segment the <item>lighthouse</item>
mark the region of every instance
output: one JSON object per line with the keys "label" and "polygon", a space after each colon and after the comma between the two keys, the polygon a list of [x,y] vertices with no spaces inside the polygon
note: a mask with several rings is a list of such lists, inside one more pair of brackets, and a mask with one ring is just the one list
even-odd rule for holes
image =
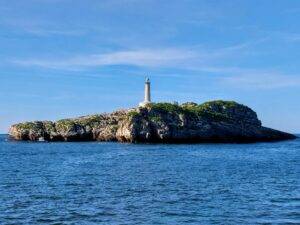
{"label": "lighthouse", "polygon": [[149,78],[146,78],[144,92],[144,101],[139,104],[139,106],[143,107],[150,103],[151,103],[150,85],[150,81]]}

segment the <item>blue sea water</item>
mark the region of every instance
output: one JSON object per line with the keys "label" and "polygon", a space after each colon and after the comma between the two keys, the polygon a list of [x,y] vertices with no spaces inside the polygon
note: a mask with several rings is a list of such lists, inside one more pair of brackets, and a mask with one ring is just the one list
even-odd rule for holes
{"label": "blue sea water", "polygon": [[37,143],[9,141],[3,134],[0,138],[0,224],[300,224],[300,189],[299,185],[300,159],[300,139],[275,143],[241,144],[200,144],[182,145],[99,143],[95,142],[85,143]]}

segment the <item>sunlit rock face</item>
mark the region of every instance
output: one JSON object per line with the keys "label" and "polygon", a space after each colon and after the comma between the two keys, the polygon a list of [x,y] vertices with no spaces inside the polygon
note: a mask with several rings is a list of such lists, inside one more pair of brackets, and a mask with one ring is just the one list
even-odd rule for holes
{"label": "sunlit rock face", "polygon": [[275,141],[296,138],[293,135],[261,126],[261,122],[254,111],[248,107],[231,101],[212,101],[201,104],[190,102],[181,105],[166,103],[151,103],[144,106],[127,110],[121,110],[108,114],[101,114],[70,119],[59,120],[55,122],[47,121],[42,121],[28,122],[12,125],[9,132],[11,137],[16,140],[27,140],[36,141],[40,140],[53,141],[114,141],[138,143],[148,142],[173,143],[216,142],[242,142]]}

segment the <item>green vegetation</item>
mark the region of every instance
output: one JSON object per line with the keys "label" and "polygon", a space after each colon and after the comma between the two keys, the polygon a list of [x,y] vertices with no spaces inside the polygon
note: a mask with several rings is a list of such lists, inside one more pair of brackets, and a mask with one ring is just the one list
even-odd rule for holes
{"label": "green vegetation", "polygon": [[55,128],[54,124],[50,121],[44,121],[43,124],[45,129],[48,133],[53,132],[55,132]]}
{"label": "green vegetation", "polygon": [[63,120],[58,120],[56,123],[56,128],[59,130],[67,131],[72,129],[75,125],[75,124],[74,120],[70,119],[61,119]]}
{"label": "green vegetation", "polygon": [[230,108],[240,105],[233,101],[224,101],[218,100],[216,101],[212,101],[201,104],[197,104],[192,102],[185,103],[181,105],[174,104],[170,103],[153,103],[148,106],[154,114],[149,116],[152,121],[161,121],[161,120],[160,116],[156,114],[156,112],[160,113],[179,114],[183,114],[192,117],[203,117],[217,121],[227,120],[231,118],[222,110]]}
{"label": "green vegetation", "polygon": [[[215,100],[217,101],[212,101],[201,104],[197,104],[192,102],[188,102],[181,105],[169,103],[152,103],[148,104],[144,110],[149,111],[146,114],[151,121],[157,123],[161,122],[165,119],[164,115],[170,115],[169,120],[176,118],[181,114],[190,119],[196,118],[200,118],[209,119],[215,121],[222,121],[231,120],[230,109],[240,107],[247,107],[237,103],[233,101],[229,101]],[[81,117],[74,119],[66,119],[58,120],[55,124],[50,121],[42,121],[28,122],[17,124],[16,127],[21,130],[30,130],[38,132],[41,130],[44,130],[48,132],[55,132],[56,130],[67,131],[71,130],[77,125],[85,127],[94,127],[99,126],[102,122],[107,120],[104,115],[98,114],[94,115]],[[123,118],[121,114],[117,119],[110,118],[109,122],[114,122],[110,125],[112,125],[120,119],[137,118],[144,115],[141,111],[135,109],[128,112],[127,114],[125,113]],[[117,130],[117,125],[113,128]]]}
{"label": "green vegetation", "polygon": [[157,123],[162,122],[162,118],[160,116],[154,115],[149,115],[149,119],[154,122]]}
{"label": "green vegetation", "polygon": [[131,111],[130,110],[127,114],[128,119],[129,118],[133,118],[139,115],[139,112],[138,112],[134,110]]}
{"label": "green vegetation", "polygon": [[153,104],[149,104],[149,108],[155,111],[168,113],[179,113],[183,112],[183,108],[180,106],[176,104],[168,103],[151,103]]}
{"label": "green vegetation", "polygon": [[33,122],[28,122],[20,123],[16,125],[15,125],[18,130],[28,131],[37,132],[44,132],[45,129],[48,132],[55,131],[55,129],[54,124],[50,121],[35,121]]}
{"label": "green vegetation", "polygon": [[40,124],[36,122],[27,122],[23,123],[20,123],[16,125],[16,128],[22,130],[37,130],[41,128],[41,124]]}
{"label": "green vegetation", "polygon": [[95,115],[80,117],[74,120],[74,122],[82,126],[90,126],[92,127],[96,125],[100,124],[103,118],[101,115],[95,114],[97,115]]}
{"label": "green vegetation", "polygon": [[[227,101],[218,100],[206,102],[202,104],[198,104],[193,102],[188,102],[181,105],[169,103],[151,103],[144,107],[148,109],[149,113],[148,115],[150,120],[154,122],[158,122],[163,120],[162,114],[170,114],[177,115],[182,114],[190,118],[193,117],[200,117],[210,119],[216,121],[228,120],[230,118],[226,111],[231,108],[242,106],[237,103],[233,101]],[[137,111],[131,111],[126,115],[129,117],[135,117],[142,114]]]}
{"label": "green vegetation", "polygon": [[218,121],[231,119],[230,118],[224,111],[225,110],[239,106],[239,104],[233,101],[227,101],[218,100],[214,101],[210,101],[199,105],[188,105],[184,106],[187,110],[199,116],[205,117]]}
{"label": "green vegetation", "polygon": [[214,100],[216,101],[212,101],[206,102],[200,105],[203,109],[208,110],[212,109],[212,107],[226,108],[228,108],[226,109],[231,108],[239,106],[239,104],[233,101],[228,101],[218,100]]}

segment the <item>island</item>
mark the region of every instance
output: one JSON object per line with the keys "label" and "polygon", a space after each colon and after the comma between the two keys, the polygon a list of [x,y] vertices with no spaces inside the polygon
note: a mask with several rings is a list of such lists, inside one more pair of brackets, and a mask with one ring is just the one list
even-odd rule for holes
{"label": "island", "polygon": [[297,138],[294,135],[262,126],[261,122],[258,118],[256,112],[246,106],[233,101],[223,101],[221,100],[211,101],[200,104],[189,102],[181,104],[175,103],[154,103],[150,102],[150,95],[146,94],[147,101],[135,108],[124,110],[120,110],[110,113],[106,113],[80,117],[71,119],[63,119],[55,122],[49,121],[42,121],[26,122],[12,125],[9,131],[10,137],[15,140],[44,141],[114,141],[136,143],[239,143],[260,142],[279,141]]}

